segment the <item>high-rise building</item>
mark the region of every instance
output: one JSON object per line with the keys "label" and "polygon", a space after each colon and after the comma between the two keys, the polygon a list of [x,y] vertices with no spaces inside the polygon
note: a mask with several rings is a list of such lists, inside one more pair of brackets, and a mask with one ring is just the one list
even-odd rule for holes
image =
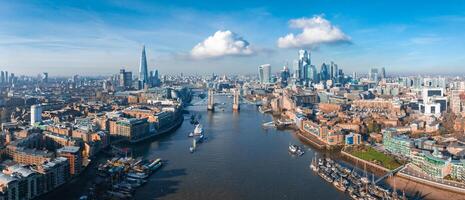
{"label": "high-rise building", "polygon": [[329,69],[327,68],[329,68],[327,64],[323,63],[321,66],[320,71],[320,80],[322,81],[326,81],[330,79]]}
{"label": "high-rise building", "polygon": [[285,86],[287,86],[288,82],[289,77],[290,79],[290,74],[289,70],[287,66],[285,66],[284,65],[283,70],[282,69],[280,75],[281,83]]}
{"label": "high-rise building", "polygon": [[317,69],[314,65],[310,65],[308,75],[309,73],[310,81],[313,81],[311,82],[315,83],[319,82],[319,79]]}
{"label": "high-rise building", "polygon": [[5,79],[5,75],[4,71],[1,71],[0,83],[5,83],[6,82]]}
{"label": "high-rise building", "polygon": [[47,83],[48,81],[48,73],[46,72],[45,71],[42,75],[42,81],[43,83]]}
{"label": "high-rise building", "polygon": [[15,74],[13,73],[11,73],[10,77],[9,80],[10,78],[9,83],[13,84],[14,83],[15,83],[16,78],[15,80]]}
{"label": "high-rise building", "polygon": [[146,55],[145,46],[144,44],[142,51],[140,62],[139,75],[139,80],[142,88],[145,84],[149,83],[148,82],[148,73],[147,62]]}
{"label": "high-rise building", "polygon": [[119,79],[119,86],[122,87],[127,88],[131,88],[132,84],[132,72],[128,71],[126,71],[123,69],[120,70]]}
{"label": "high-rise building", "polygon": [[301,77],[300,73],[301,73],[299,62],[298,60],[294,60],[293,63],[293,78],[298,81],[300,81],[300,77]]}
{"label": "high-rise building", "polygon": [[32,105],[31,108],[31,125],[34,125],[36,123],[40,123],[42,120],[41,116],[42,114],[42,108],[40,104],[36,104],[38,105]]}
{"label": "high-rise building", "polygon": [[259,67],[259,75],[260,83],[270,83],[271,79],[271,65],[269,64],[264,64]]}
{"label": "high-rise building", "polygon": [[371,68],[369,72],[369,80],[371,81],[378,82],[379,80],[378,69],[376,68]]}
{"label": "high-rise building", "polygon": [[300,78],[299,76],[300,81],[308,81],[310,77],[309,76],[308,71],[311,64],[311,55],[309,51],[301,49],[300,51],[299,49],[299,58],[298,62],[300,73],[299,72]]}
{"label": "high-rise building", "polygon": [[77,175],[81,172],[82,168],[82,153],[79,146],[65,146],[57,150],[57,155],[63,157],[67,158],[69,165],[70,173],[72,176]]}
{"label": "high-rise building", "polygon": [[381,79],[385,79],[386,78],[386,74],[385,67],[382,67],[381,70]]}
{"label": "high-rise building", "polygon": [[330,67],[330,79],[335,79],[337,78],[339,73],[338,66],[338,65],[333,62],[331,62]]}
{"label": "high-rise building", "polygon": [[8,71],[5,71],[5,83],[9,83],[9,78]]}
{"label": "high-rise building", "polygon": [[151,86],[158,86],[160,83],[159,75],[158,74],[158,70],[154,70],[150,72],[150,81],[149,81]]}

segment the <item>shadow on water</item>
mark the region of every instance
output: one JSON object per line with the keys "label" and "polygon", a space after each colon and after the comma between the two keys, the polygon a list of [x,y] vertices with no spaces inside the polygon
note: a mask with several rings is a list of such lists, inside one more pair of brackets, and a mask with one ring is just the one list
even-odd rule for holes
{"label": "shadow on water", "polygon": [[179,188],[180,181],[176,180],[171,180],[177,177],[182,176],[187,176],[186,169],[172,169],[170,170],[162,170],[158,172],[155,176],[155,178],[151,178],[143,187],[142,191],[137,193],[134,199],[157,199],[173,194],[177,192]]}

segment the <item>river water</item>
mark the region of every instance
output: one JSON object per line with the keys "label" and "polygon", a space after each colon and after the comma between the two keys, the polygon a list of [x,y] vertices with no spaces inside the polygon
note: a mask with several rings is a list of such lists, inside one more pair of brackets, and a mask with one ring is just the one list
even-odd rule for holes
{"label": "river water", "polygon": [[[164,165],[161,169],[151,176],[146,184],[136,190],[134,198],[142,200],[155,199],[177,200],[198,199],[204,200],[255,199],[279,200],[288,199],[296,200],[301,199],[348,199],[347,195],[340,192],[309,169],[309,165],[315,153],[310,147],[303,144],[292,130],[277,130],[273,128],[265,128],[261,125],[272,120],[270,115],[259,113],[255,105],[247,104],[242,104],[240,112],[233,112],[231,103],[233,99],[224,96],[214,98],[218,102],[225,102],[224,109],[218,106],[215,112],[208,112],[205,105],[188,107],[187,110],[192,114],[201,115],[200,122],[203,126],[207,140],[203,143],[198,145],[196,150],[192,155],[189,151],[193,139],[186,136],[195,128],[190,122],[190,115],[186,115],[183,124],[174,132],[160,137],[155,140],[143,142],[136,145],[130,145],[134,157],[142,157],[150,159],[159,158],[165,160]],[[78,199],[80,195],[84,193],[95,175],[95,162],[79,179],[47,195],[42,199]],[[302,157],[291,156],[288,151],[289,144],[297,144],[305,146],[306,152]],[[100,162],[106,159],[100,157]]]}
{"label": "river water", "polygon": [[207,141],[199,145],[196,152],[191,154],[188,149],[193,140],[186,135],[194,129],[187,119],[177,131],[156,141],[133,146],[134,156],[142,156],[150,158],[159,157],[168,161],[166,165],[151,177],[146,185],[137,190],[135,199],[260,199],[347,199],[346,195],[337,191],[332,185],[324,181],[309,169],[309,165],[314,153],[310,148],[302,157],[294,157],[288,154],[288,147],[290,143],[297,144],[301,143],[292,131],[283,131],[270,128],[266,129],[262,127],[262,123],[271,121],[271,116],[258,112],[255,105],[242,104],[240,112],[233,112],[229,103],[232,99],[225,97],[217,97],[216,101],[227,102],[223,110],[218,107],[215,112],[206,112],[206,106],[193,106],[188,108],[189,112],[201,115],[200,123],[203,125]]}

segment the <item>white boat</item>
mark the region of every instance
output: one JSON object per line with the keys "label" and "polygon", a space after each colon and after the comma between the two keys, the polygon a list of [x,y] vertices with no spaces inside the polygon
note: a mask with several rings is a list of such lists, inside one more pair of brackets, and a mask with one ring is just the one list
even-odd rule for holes
{"label": "white boat", "polygon": [[189,137],[193,137],[194,135],[193,131],[192,133],[191,131],[188,136]]}
{"label": "white boat", "polygon": [[144,179],[148,177],[148,175],[144,173],[134,172],[136,173],[127,173],[127,177],[138,179]]}
{"label": "white boat", "polygon": [[195,128],[193,133],[195,134],[193,135],[199,135],[203,133],[203,128],[201,124],[197,124]]}
{"label": "white boat", "polygon": [[299,146],[295,145],[289,145],[289,152],[296,155],[300,156],[304,154],[304,152]]}
{"label": "white boat", "polygon": [[189,150],[192,154],[195,150],[196,148],[196,143],[197,143],[195,139],[193,139],[193,143],[191,147],[190,146]]}

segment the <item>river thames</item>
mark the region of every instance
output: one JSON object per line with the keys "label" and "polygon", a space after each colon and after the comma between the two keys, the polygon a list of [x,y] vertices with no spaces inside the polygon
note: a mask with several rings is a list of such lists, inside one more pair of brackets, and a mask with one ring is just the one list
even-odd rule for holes
{"label": "river thames", "polygon": [[[205,106],[191,106],[186,109],[191,113],[185,116],[185,121],[177,130],[153,140],[129,146],[132,150],[134,157],[155,158],[162,158],[165,162],[163,167],[149,178],[146,184],[137,189],[134,198],[143,200],[148,199],[200,199],[204,200],[209,199],[278,199],[348,199],[347,195],[340,192],[309,169],[309,165],[315,153],[309,146],[305,146],[306,152],[302,157],[296,157],[289,154],[288,149],[289,144],[303,145],[292,130],[277,130],[273,128],[265,128],[261,125],[272,120],[271,115],[259,113],[256,106],[251,104],[242,104],[240,112],[233,112],[230,103],[233,99],[225,97],[216,97],[216,101],[227,103],[222,108],[218,106],[215,112],[208,112]],[[78,199],[90,182],[95,169],[90,169],[83,175],[85,180],[78,180],[65,186],[59,191],[46,195],[45,199],[63,198],[70,199]],[[201,115],[200,122],[203,126],[207,141],[198,145],[194,153],[189,153],[189,148],[192,144],[192,139],[187,136],[194,128],[189,119],[190,114]]]}
{"label": "river thames", "polygon": [[[345,195],[337,191],[331,184],[327,183],[309,169],[309,165],[314,153],[310,148],[302,157],[294,157],[288,154],[289,143],[300,144],[300,142],[292,131],[282,131],[270,128],[265,130],[262,126],[263,122],[271,121],[271,116],[258,112],[255,105],[242,105],[240,112],[233,112],[228,103],[223,110],[218,107],[215,112],[207,112],[205,106],[192,106],[187,109],[192,114],[201,114],[200,123],[204,125],[205,134],[208,138],[206,142],[199,145],[196,152],[191,154],[188,149],[193,140],[186,135],[194,129],[187,119],[180,128],[173,133],[153,142],[139,145],[133,147],[135,156],[154,157],[160,157],[167,160],[166,165],[150,178],[149,182],[137,191],[135,197],[137,199],[309,199],[347,199]],[[223,96],[221,100],[225,102],[233,100]]]}

